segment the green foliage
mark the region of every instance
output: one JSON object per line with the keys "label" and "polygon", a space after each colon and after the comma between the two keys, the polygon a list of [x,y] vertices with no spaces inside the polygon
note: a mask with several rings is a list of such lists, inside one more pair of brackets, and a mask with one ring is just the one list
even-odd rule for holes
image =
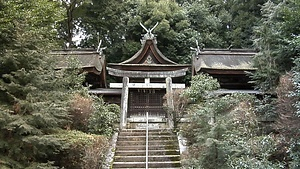
{"label": "green foliage", "polygon": [[280,168],[284,168],[284,164],[277,161],[270,160],[272,155],[276,152],[276,148],[277,146],[275,142],[276,140],[273,135],[268,135],[258,136],[250,130],[251,133],[243,133],[233,130],[225,135],[226,139],[225,144],[227,149],[231,152],[228,157],[227,163],[230,168],[261,168],[259,169],[267,168],[271,169]]}
{"label": "green foliage", "polygon": [[0,156],[0,168],[3,169],[13,169],[11,168],[16,169],[22,169],[25,167],[23,166],[18,162],[11,159],[5,156]]}
{"label": "green foliage", "polygon": [[290,71],[293,65],[292,61],[294,57],[299,56],[298,46],[293,43],[299,34],[299,23],[293,18],[298,18],[300,13],[300,5],[298,1],[291,0],[287,0],[277,4],[271,1],[266,2],[262,7],[262,18],[259,25],[255,29],[255,35],[254,41],[255,45],[260,51],[258,55],[254,59],[254,66],[258,68],[253,77],[256,82],[258,88],[264,91],[274,91],[279,81],[279,77],[287,71]]}
{"label": "green foliage", "polygon": [[226,2],[219,0],[215,0],[211,1],[196,1],[189,3],[185,3],[184,5],[186,8],[188,17],[191,23],[191,28],[197,31],[197,36],[193,38],[199,39],[199,41],[202,45],[201,48],[205,47],[207,48],[216,47],[214,48],[223,47],[227,47],[231,44],[226,43],[226,34],[228,31],[226,25],[231,21],[231,17],[226,8]]}
{"label": "green foliage", "polygon": [[261,136],[257,135],[259,130],[258,119],[254,110],[255,98],[249,95],[241,94],[234,94],[232,95],[227,95],[223,97],[219,97],[207,99],[189,110],[191,117],[191,122],[185,126],[184,131],[185,136],[188,138],[190,147],[189,148],[189,155],[186,162],[188,167],[201,168],[258,168],[281,168],[283,164],[269,160],[271,156],[275,151],[276,143],[276,139],[271,135]]}
{"label": "green foliage", "polygon": [[292,160],[291,160],[289,164],[291,169],[292,168],[295,169],[300,167],[300,142],[299,138],[296,138],[292,140],[288,151],[290,155],[289,155]]}
{"label": "green foliage", "polygon": [[241,0],[230,0],[232,1],[228,1],[228,6],[229,10],[228,10],[232,17],[232,19],[230,23],[229,24],[230,33],[232,34],[230,38],[232,44],[234,48],[253,48],[253,44],[252,37],[254,34],[253,27],[258,25],[258,22],[261,17],[261,6],[268,0],[247,0],[249,1]]}
{"label": "green foliage", "polygon": [[68,43],[68,47],[74,47],[75,45],[73,41],[73,37],[74,38],[76,34],[80,34],[81,29],[78,29],[80,24],[82,15],[86,12],[82,6],[86,5],[91,3],[91,0],[60,0],[62,9],[65,9],[63,10],[64,14],[64,19],[57,21],[59,24],[60,25],[59,30],[60,38],[64,40],[65,43]]}
{"label": "green foliage", "polygon": [[170,59],[180,63],[190,63],[189,55],[191,54],[189,47],[195,45],[193,36],[197,33],[190,28],[190,23],[185,13],[185,10],[174,1],[168,0],[152,1],[129,0],[120,2],[116,0],[111,1],[93,1],[93,3],[85,6],[87,12],[83,17],[81,24],[81,27],[84,29],[87,36],[82,41],[81,46],[89,47],[97,45],[101,38],[103,41],[103,45],[108,47],[105,52],[109,62],[119,62],[129,58],[137,52],[141,46],[140,42],[141,34],[145,33],[139,23],[140,22],[144,24],[147,28],[152,27],[158,22],[159,24],[153,32],[158,36],[158,48]]}
{"label": "green foliage", "polygon": [[114,104],[110,104],[106,105],[103,100],[102,98],[95,97],[93,107],[94,111],[91,115],[88,121],[88,131],[94,134],[99,134],[103,135],[110,136],[113,134],[116,129],[116,125],[118,125],[120,111],[120,107],[119,106]]}
{"label": "green foliage", "polygon": [[209,93],[210,92],[219,88],[220,86],[217,80],[218,79],[212,79],[214,78],[206,74],[200,74],[198,75],[192,77],[192,78],[190,87],[184,91],[184,94],[187,95],[190,100],[194,102],[198,101],[202,101]]}
{"label": "green foliage", "polygon": [[[108,146],[108,140],[103,136],[99,136],[86,134],[78,131],[61,131],[55,134],[39,136],[30,136],[23,139],[24,143],[28,152],[27,157],[28,159],[33,158],[38,159],[45,162],[50,161],[55,161],[55,163],[49,164],[44,164],[40,163],[36,165],[42,166],[42,165],[46,166],[50,168],[55,168],[55,166],[76,169],[84,168],[84,166],[97,166],[101,165],[101,161],[104,161],[105,154],[107,150]],[[95,157],[90,156],[92,150],[94,153]],[[92,161],[88,158],[96,158],[96,161]],[[31,168],[37,164],[33,163],[29,168]],[[96,167],[87,167],[90,168],[98,168]]]}
{"label": "green foliage", "polygon": [[277,112],[276,111],[276,99],[271,97],[270,95],[264,95],[262,100],[258,100],[256,101],[256,105],[255,110],[259,117],[261,121],[267,121],[265,122],[275,121],[278,116]]}
{"label": "green foliage", "polygon": [[119,120],[120,107],[115,104],[105,104],[101,97],[93,96],[84,96],[77,94],[75,94],[71,102],[71,105],[69,111],[72,119],[72,123],[70,125],[72,129],[79,130],[85,132],[89,132],[95,134],[110,136],[114,133]]}
{"label": "green foliage", "polygon": [[108,141],[106,137],[97,135],[92,135],[84,133],[77,131],[64,131],[55,136],[62,140],[64,146],[67,146],[67,150],[66,148],[60,155],[59,158],[61,158],[59,162],[61,167],[76,169],[86,168],[90,168],[94,169],[98,168],[103,164],[108,147]]}
{"label": "green foliage", "polygon": [[[9,41],[11,42],[1,48],[0,57],[0,150],[0,156],[6,156],[9,162],[8,167],[12,166],[16,168],[57,168],[56,166],[68,168],[85,168],[80,166],[91,162],[84,163],[90,159],[85,159],[85,150],[90,150],[89,154],[95,154],[98,167],[105,150],[102,146],[107,145],[104,136],[93,136],[72,131],[61,134],[61,130],[68,128],[71,121],[69,113],[72,96],[76,93],[87,94],[85,89],[82,87],[83,75],[78,76],[79,71],[74,65],[71,69],[59,70],[55,70],[55,60],[48,54],[50,49],[56,46],[57,28],[55,23],[61,19],[61,10],[57,1],[40,0],[20,1],[16,1],[8,0],[0,3],[1,9],[0,15],[5,17],[1,18],[0,29],[5,31],[0,37],[2,41]],[[6,25],[4,23],[10,23],[14,26],[9,29],[10,24]],[[19,161],[15,165],[14,161]],[[96,147],[95,151],[91,150]]]}
{"label": "green foliage", "polygon": [[[300,112],[300,58],[298,58],[294,60],[295,65],[293,69],[292,82],[293,80],[294,89],[292,92],[291,96],[296,98],[296,102],[293,106],[297,109],[296,110],[294,114],[295,118],[299,121],[295,121],[297,122],[297,124],[299,124]],[[292,128],[295,130],[294,133],[295,137],[291,139],[290,147],[289,148],[290,158],[292,159],[290,162],[291,168],[299,168],[300,166],[300,141],[299,139],[300,129],[298,125],[296,125],[298,127],[296,128]],[[296,39],[299,40],[299,38]]]}
{"label": "green foliage", "polygon": [[[78,18],[78,24],[83,30],[84,37],[80,42],[80,47],[96,47],[102,39],[102,46],[106,46],[105,54],[106,54],[108,62],[119,62],[125,60],[124,56],[131,55],[135,54],[132,51],[136,52],[140,46],[139,41],[134,42],[130,39],[126,39],[126,43],[124,42],[125,30],[125,18],[127,10],[133,10],[132,7],[125,9],[125,1],[113,0],[108,1],[106,0],[92,0],[92,3],[87,3],[81,6],[79,10],[83,11],[83,15]],[[132,36],[139,36],[141,33],[135,34],[134,32],[130,32]]]}
{"label": "green foliage", "polygon": [[46,162],[48,163],[34,163],[30,165],[31,166],[24,168],[27,169],[59,169],[59,167],[56,167],[52,165],[55,163],[51,162]]}
{"label": "green foliage", "polygon": [[296,109],[296,116],[299,117],[300,117],[300,98],[299,100],[300,96],[300,60],[298,57],[295,61],[295,65],[293,75],[294,93],[293,91],[292,96],[294,96],[298,98],[298,100],[295,105]]}

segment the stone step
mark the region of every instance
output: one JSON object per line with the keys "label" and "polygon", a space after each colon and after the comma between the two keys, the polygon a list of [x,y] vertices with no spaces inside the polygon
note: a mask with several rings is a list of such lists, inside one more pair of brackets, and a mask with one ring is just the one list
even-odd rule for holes
{"label": "stone step", "polygon": [[[175,141],[177,140],[177,136],[173,135],[149,135],[148,138],[149,142],[151,140],[171,140]],[[119,136],[118,139],[118,141],[146,141],[146,136]]]}
{"label": "stone step", "polygon": [[[129,150],[133,151],[140,150],[145,150],[145,145],[117,145],[116,147],[116,151],[120,151]],[[179,146],[177,145],[173,145],[174,144],[170,145],[151,145],[147,148],[150,150],[179,150]]]}
{"label": "stone step", "polygon": [[[148,167],[153,168],[164,168],[176,167],[180,167],[181,165],[180,161],[167,161],[153,162],[149,161],[151,162],[148,162]],[[145,168],[145,162],[115,162],[114,161],[112,169],[121,168]]]}
{"label": "stone step", "polygon": [[[143,141],[138,140],[134,141],[130,141],[124,140],[125,141],[120,140],[120,142],[118,139],[117,144],[117,146],[133,146],[144,145],[144,146],[146,145],[146,141],[142,140]],[[176,140],[177,141],[171,140],[149,140],[148,143],[149,146],[156,145],[178,145],[178,141]]]}
{"label": "stone step", "polygon": [[[166,168],[162,168],[165,169],[183,169],[180,167],[164,167]],[[141,168],[130,168],[133,169],[145,169],[145,167]],[[161,168],[149,168],[148,166],[148,169],[163,169]],[[127,168],[113,168],[116,169],[129,169]]]}
{"label": "stone step", "polygon": [[[154,132],[163,132],[167,131],[168,132],[172,132],[172,129],[166,128],[162,129],[149,129],[148,131],[149,133]],[[146,132],[146,129],[122,129],[121,132]]]}
{"label": "stone step", "polygon": [[[150,155],[152,156],[148,156],[148,161],[154,162],[169,161],[179,161],[180,159],[180,155]],[[113,161],[118,162],[145,162],[146,160],[146,156],[115,156],[115,160]]]}
{"label": "stone step", "polygon": [[[144,136],[146,135],[146,131],[123,131],[119,133],[119,136]],[[154,135],[173,135],[175,134],[171,132],[173,131],[149,131],[148,134],[149,136]]]}
{"label": "stone step", "polygon": [[[115,156],[119,156],[120,154],[124,156],[141,156],[145,155],[146,151],[147,150],[126,150],[128,151],[124,150],[116,150],[115,152]],[[148,155],[178,155],[180,153],[179,150],[174,150],[168,149],[170,150],[150,150],[148,151]]]}
{"label": "stone step", "polygon": [[[171,129],[161,129],[151,128],[148,132],[149,136],[148,137],[148,169],[159,169],[179,169],[181,165],[180,158],[179,144],[178,141],[177,136],[173,133]],[[146,155],[146,130],[140,127],[135,129],[124,129],[120,131],[116,144],[114,156],[113,169],[131,169],[145,168]],[[139,124],[139,126],[143,126],[145,124]]]}

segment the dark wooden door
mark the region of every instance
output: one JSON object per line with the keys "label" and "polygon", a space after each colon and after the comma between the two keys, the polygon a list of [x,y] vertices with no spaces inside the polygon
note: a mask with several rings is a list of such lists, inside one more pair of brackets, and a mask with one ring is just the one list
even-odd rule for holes
{"label": "dark wooden door", "polygon": [[129,93],[129,98],[128,117],[139,116],[146,116],[146,112],[148,112],[150,116],[163,117],[167,116],[163,108],[163,97],[165,93],[165,90],[159,89],[138,89],[136,90],[130,90]]}

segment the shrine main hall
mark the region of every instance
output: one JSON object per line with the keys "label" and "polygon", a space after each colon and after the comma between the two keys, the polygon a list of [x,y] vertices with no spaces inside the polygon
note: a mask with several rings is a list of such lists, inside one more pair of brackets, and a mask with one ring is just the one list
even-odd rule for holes
{"label": "shrine main hall", "polygon": [[[189,73],[193,76],[201,73],[205,73],[217,79],[220,84],[221,88],[218,92],[222,94],[238,92],[247,93],[256,93],[247,73],[256,71],[252,64],[252,60],[257,51],[246,49],[203,49],[195,48],[190,64],[179,64],[169,59],[158,49],[156,37],[152,33],[146,29],[147,33],[141,38],[141,48],[130,58],[120,63],[106,63],[105,57],[101,49],[74,49],[54,50],[50,53],[58,60],[58,69],[67,68],[68,66],[67,60],[71,58],[78,60],[79,66],[86,75],[86,80],[84,85],[89,86],[89,92],[92,94],[101,95],[106,102],[119,104],[121,108],[120,127],[125,128],[128,122],[140,122],[144,120],[147,112],[149,119],[159,121],[167,121],[168,117],[165,109],[163,103],[166,102],[168,107],[172,107],[173,101],[172,93],[176,89],[183,89],[187,87],[183,79]],[[108,75],[117,80],[117,83],[107,83]],[[164,100],[164,95],[169,96]]]}

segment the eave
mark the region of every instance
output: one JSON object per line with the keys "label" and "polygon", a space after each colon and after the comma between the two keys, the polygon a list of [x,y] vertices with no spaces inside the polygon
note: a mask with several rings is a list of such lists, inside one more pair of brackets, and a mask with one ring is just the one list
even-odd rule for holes
{"label": "eave", "polygon": [[109,63],[108,66],[110,68],[122,70],[135,71],[172,71],[186,68],[190,68],[191,66],[191,64],[175,64],[177,65],[169,64],[121,64]]}
{"label": "eave", "polygon": [[185,76],[188,69],[188,68],[181,69],[172,71],[131,71],[116,69],[107,67],[108,73],[110,75],[119,77],[123,77],[140,78],[161,78],[174,77],[178,77]]}

